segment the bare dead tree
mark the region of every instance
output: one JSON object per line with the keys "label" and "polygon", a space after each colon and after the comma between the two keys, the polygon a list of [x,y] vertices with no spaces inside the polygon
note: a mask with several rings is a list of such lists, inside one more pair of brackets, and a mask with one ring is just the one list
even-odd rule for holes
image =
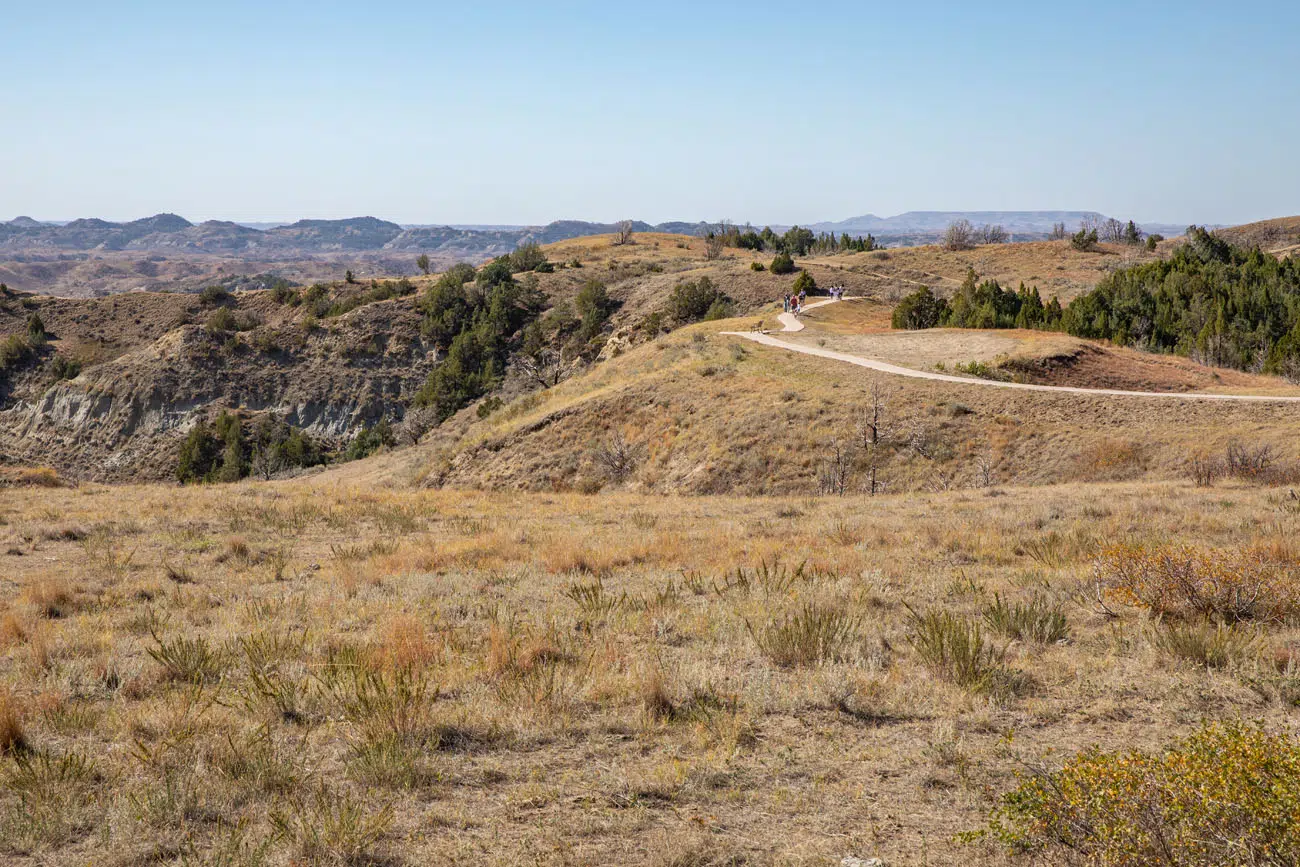
{"label": "bare dead tree", "polygon": [[950,251],[966,250],[974,246],[975,231],[971,223],[965,219],[960,219],[949,224],[943,236],[943,246]]}
{"label": "bare dead tree", "polygon": [[705,256],[706,260],[715,260],[721,257],[725,244],[725,237],[718,233],[710,233],[705,239]]}
{"label": "bare dead tree", "polygon": [[265,480],[270,480],[285,468],[285,463],[277,448],[265,449],[259,448],[254,452],[250,461],[250,469],[253,474]]}
{"label": "bare dead tree", "polygon": [[436,409],[429,407],[412,407],[408,408],[402,419],[395,426],[395,432],[398,442],[407,445],[417,444],[427,432],[437,425],[438,421]]}
{"label": "bare dead tree", "polygon": [[544,347],[531,354],[521,353],[516,359],[517,368],[531,381],[542,388],[552,388],[564,379],[571,365],[566,364],[560,351],[549,347]]}
{"label": "bare dead tree", "polygon": [[1068,235],[1065,222],[1058,222],[1053,224],[1052,230],[1049,234],[1049,240],[1057,241],[1058,240],[1065,240]]}
{"label": "bare dead tree", "polygon": [[627,439],[622,432],[616,432],[598,445],[594,451],[595,460],[604,470],[610,481],[621,482],[628,478],[644,458],[645,446]]}
{"label": "bare dead tree", "polygon": [[820,493],[842,496],[846,493],[853,477],[855,463],[852,446],[843,446],[838,439],[832,439],[830,445],[828,454],[822,459],[818,471],[818,483]]}
{"label": "bare dead tree", "polygon": [[620,246],[624,245],[628,245],[632,243],[633,229],[633,220],[622,220],[617,225],[617,239],[615,243]]}
{"label": "bare dead tree", "polygon": [[1112,243],[1118,243],[1124,241],[1125,225],[1115,218],[1109,218],[1102,225],[1099,230],[1099,234],[1104,241]]}
{"label": "bare dead tree", "polygon": [[984,224],[979,231],[979,238],[981,243],[986,245],[1007,243],[1008,239],[1008,234],[1003,226],[999,224]]}
{"label": "bare dead tree", "polygon": [[977,475],[980,487],[988,488],[993,487],[996,483],[996,476],[994,460],[992,454],[988,451],[984,451],[976,456],[975,461]]}
{"label": "bare dead tree", "polygon": [[883,460],[883,452],[888,443],[893,439],[893,432],[886,425],[886,404],[883,387],[879,377],[871,377],[867,400],[859,414],[856,431],[858,444],[867,478],[867,489],[869,494],[873,496],[884,488],[880,477],[880,467]]}

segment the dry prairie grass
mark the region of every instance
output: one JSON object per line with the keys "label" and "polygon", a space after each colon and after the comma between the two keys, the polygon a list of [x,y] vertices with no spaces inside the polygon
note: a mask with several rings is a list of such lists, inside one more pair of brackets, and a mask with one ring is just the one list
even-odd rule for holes
{"label": "dry prairie grass", "polygon": [[[1236,484],[1205,490],[1186,483],[1082,485],[857,498],[667,498],[633,495],[513,494],[356,488],[328,474],[311,481],[190,489],[146,487],[13,490],[7,519],[29,528],[26,555],[5,557],[10,580],[1,586],[0,738],[11,756],[0,759],[0,851],[7,863],[393,863],[649,863],[835,864],[844,854],[885,857],[890,864],[1002,863],[1010,857],[987,843],[958,843],[957,833],[980,827],[1024,757],[1068,754],[1092,744],[1153,749],[1204,720],[1244,716],[1283,726],[1294,715],[1296,625],[1285,617],[1252,627],[1246,641],[1213,626],[1163,624],[1094,591],[1098,557],[1112,544],[1201,545],[1293,561],[1298,514],[1271,491]],[[106,571],[102,552],[44,526],[127,527],[133,557]],[[258,557],[262,551],[287,551],[279,575]],[[191,581],[169,579],[167,565],[183,562]]]}

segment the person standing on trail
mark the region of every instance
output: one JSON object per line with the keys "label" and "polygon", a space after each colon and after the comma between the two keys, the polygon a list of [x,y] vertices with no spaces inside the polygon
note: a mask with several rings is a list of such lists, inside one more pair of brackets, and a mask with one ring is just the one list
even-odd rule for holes
{"label": "person standing on trail", "polygon": [[800,291],[798,298],[800,309],[806,302],[807,293],[806,289]]}

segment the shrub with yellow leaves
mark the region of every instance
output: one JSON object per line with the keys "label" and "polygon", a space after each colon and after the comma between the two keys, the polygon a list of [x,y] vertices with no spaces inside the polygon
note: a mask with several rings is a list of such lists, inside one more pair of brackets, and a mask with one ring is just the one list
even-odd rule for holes
{"label": "shrub with yellow leaves", "polygon": [[1160,753],[1085,751],[1056,772],[1033,773],[1004,798],[989,824],[992,835],[1014,850],[1038,852],[1046,857],[1065,855],[1082,863],[1105,865],[1203,865],[1280,867],[1300,862],[1300,737],[1238,723],[1211,724]]}

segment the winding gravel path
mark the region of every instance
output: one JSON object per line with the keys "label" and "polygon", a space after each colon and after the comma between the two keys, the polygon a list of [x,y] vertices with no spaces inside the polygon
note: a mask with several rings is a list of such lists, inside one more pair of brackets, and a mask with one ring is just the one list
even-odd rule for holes
{"label": "winding gravel path", "polygon": [[[975,378],[968,378],[903,367],[886,362],[827,349],[784,341],[766,332],[722,332],[762,344],[795,352],[850,364],[893,375],[966,385],[1045,392],[1184,400],[1208,400],[1254,402],[1300,403],[1300,396],[1232,395],[1228,394],[1157,392],[1041,385],[1005,382]],[[785,332],[798,332],[804,330],[805,324],[793,313],[782,313],[777,316]],[[806,311],[837,302],[835,298],[805,305]]]}

